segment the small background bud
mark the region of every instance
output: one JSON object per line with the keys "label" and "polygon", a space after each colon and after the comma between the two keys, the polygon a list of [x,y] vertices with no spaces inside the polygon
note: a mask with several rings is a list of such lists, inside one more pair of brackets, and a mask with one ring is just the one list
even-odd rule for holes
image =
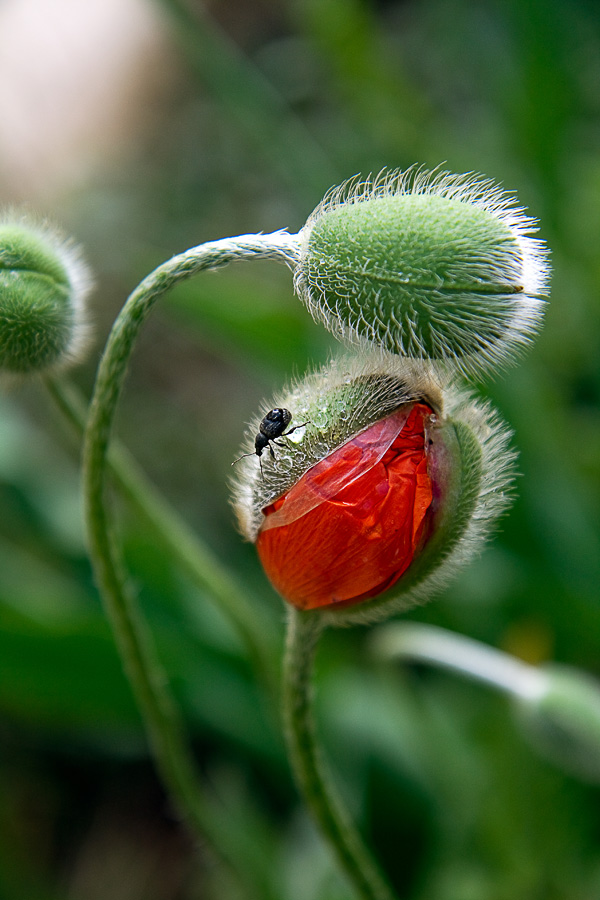
{"label": "small background bud", "polygon": [[517,699],[519,719],[529,738],[538,750],[553,761],[584,780],[600,784],[600,683],[587,675],[566,667],[548,665],[539,670],[545,678],[545,689],[530,697]]}
{"label": "small background bud", "polygon": [[91,283],[89,273],[76,248],[49,228],[35,224],[17,216],[6,216],[0,223],[0,371],[17,375],[43,371],[64,366],[77,360],[87,342],[87,327],[84,321],[84,300]]}
{"label": "small background bud", "polygon": [[365,182],[354,180],[332,191],[312,214],[302,232],[302,256],[295,275],[296,289],[313,316],[338,336],[354,340],[366,340],[402,356],[451,363],[467,374],[479,374],[511,359],[520,348],[529,343],[540,324],[548,279],[547,251],[541,242],[530,238],[535,224],[510,198],[489,180],[413,168],[403,173],[393,172]]}

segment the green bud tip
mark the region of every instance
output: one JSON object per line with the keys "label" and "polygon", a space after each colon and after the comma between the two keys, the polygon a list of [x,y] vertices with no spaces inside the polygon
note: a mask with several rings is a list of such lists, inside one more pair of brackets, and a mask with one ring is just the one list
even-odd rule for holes
{"label": "green bud tip", "polygon": [[478,376],[508,362],[531,341],[541,323],[549,277],[548,251],[542,242],[531,237],[536,224],[511,197],[490,181],[473,175],[457,175],[414,167],[404,172],[386,172],[365,181],[356,178],[331,191],[314,211],[301,233],[301,255],[295,274],[295,288],[313,316],[339,337],[359,342],[366,341],[405,357],[430,360],[459,369],[465,375]]}
{"label": "green bud tip", "polygon": [[9,213],[0,218],[0,372],[16,376],[59,369],[78,361],[87,346],[89,330],[85,318],[85,300],[91,286],[91,277],[77,247],[45,224],[40,225],[18,214]]}

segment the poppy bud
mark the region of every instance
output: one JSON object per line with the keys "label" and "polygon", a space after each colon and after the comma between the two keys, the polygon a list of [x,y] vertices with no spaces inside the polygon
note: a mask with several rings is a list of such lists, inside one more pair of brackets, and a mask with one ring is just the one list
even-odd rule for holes
{"label": "poppy bud", "polygon": [[[255,444],[262,452],[258,461],[251,452],[240,464],[235,503],[240,526],[245,536],[255,543],[263,566],[274,587],[291,604],[303,610],[319,609],[335,624],[375,620],[427,598],[432,588],[440,586],[459,562],[472,554],[506,505],[514,455],[507,450],[507,433],[487,406],[475,402],[462,390],[433,378],[430,366],[379,353],[358,358],[343,358],[303,380],[278,399],[273,410],[290,410],[292,417],[281,437]],[[250,426],[249,440],[261,433],[265,419]]]}
{"label": "poppy bud", "polygon": [[461,176],[413,168],[403,173],[393,172],[365,182],[353,180],[330,192],[310,217],[301,234],[301,255],[295,274],[295,286],[313,317],[339,337],[371,343],[408,358],[429,359],[452,365],[468,375],[477,375],[511,359],[520,348],[529,343],[540,325],[548,283],[547,251],[541,242],[530,237],[535,224],[512,199],[491,182],[468,175]]}
{"label": "poppy bud", "polygon": [[547,665],[535,670],[538,689],[516,697],[516,710],[525,732],[532,742],[540,751],[566,769],[585,780],[600,784],[600,684],[590,676],[577,670],[555,665]]}
{"label": "poppy bud", "polygon": [[83,305],[91,281],[86,267],[75,248],[51,230],[17,217],[0,220],[0,370],[17,375],[47,370],[73,362],[79,355],[86,342],[87,328],[84,322]]}

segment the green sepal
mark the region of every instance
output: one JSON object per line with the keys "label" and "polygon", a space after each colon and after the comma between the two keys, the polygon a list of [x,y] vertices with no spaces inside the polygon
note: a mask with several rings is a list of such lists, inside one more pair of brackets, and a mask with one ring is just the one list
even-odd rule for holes
{"label": "green sepal", "polygon": [[82,332],[76,307],[81,305],[81,293],[87,277],[75,251],[52,232],[18,223],[6,222],[0,226],[0,370],[17,375],[37,372],[48,369],[71,359]]}
{"label": "green sepal", "polygon": [[431,476],[441,484],[442,492],[433,515],[431,535],[420,554],[411,565],[402,584],[403,589],[407,590],[418,584],[443,562],[452,555],[465,533],[474,513],[481,488],[482,478],[482,452],[479,442],[469,426],[462,422],[447,422],[438,430],[443,438],[442,452],[445,458],[440,461],[444,468],[443,476],[433,471]]}
{"label": "green sepal", "polygon": [[0,271],[21,272],[29,272],[48,277],[51,281],[68,288],[69,280],[67,272],[56,252],[41,236],[25,227],[8,223],[0,226]]}
{"label": "green sepal", "polygon": [[67,288],[47,276],[28,271],[0,271],[0,368],[15,373],[31,372],[52,365],[68,348],[72,332],[73,316]]}
{"label": "green sepal", "polygon": [[462,201],[433,195],[403,195],[371,199],[328,209],[313,223],[303,263],[303,273],[321,317],[343,331],[353,332],[389,350],[409,357],[434,359],[475,354],[505,332],[514,316],[515,294],[523,290],[521,278],[522,261],[519,246],[507,224],[483,208]]}

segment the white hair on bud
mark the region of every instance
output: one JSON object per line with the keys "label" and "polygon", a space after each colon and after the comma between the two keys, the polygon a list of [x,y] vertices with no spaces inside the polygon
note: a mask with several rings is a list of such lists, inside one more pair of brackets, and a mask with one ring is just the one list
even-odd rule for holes
{"label": "white hair on bud", "polygon": [[[436,365],[456,369],[468,376],[476,376],[510,362],[529,345],[540,327],[549,286],[550,267],[545,243],[530,236],[537,231],[537,221],[527,215],[514,196],[490,180],[473,173],[459,175],[438,169],[430,170],[416,165],[404,170],[384,171],[364,179],[358,175],[330,191],[309,218],[301,233],[301,259],[295,271],[295,288],[315,320],[323,324],[339,338],[356,344],[366,340],[409,357],[436,359]],[[428,291],[415,283],[419,303],[426,313],[429,347],[425,346],[422,331],[409,308],[400,309],[397,316],[394,311],[378,309],[378,295],[371,293],[363,306],[361,299],[361,277],[367,276],[380,265],[373,259],[357,258],[357,271],[336,271],[335,260],[328,261],[319,270],[318,249],[309,245],[313,228],[329,213],[377,199],[409,196],[429,196],[460,202],[490,214],[510,232],[515,247],[510,254],[502,248],[479,259],[474,255],[469,273],[473,298],[477,295],[476,283],[479,272],[483,281],[497,277],[500,285],[509,280],[507,293],[486,294],[484,285],[478,300],[471,299],[464,316],[440,305],[434,284]],[[410,289],[410,283],[400,271],[397,276],[404,289]],[[501,324],[496,334],[493,316],[499,317]],[[422,273],[427,274],[425,259]]]}
{"label": "white hair on bud", "polygon": [[309,217],[302,232],[303,244],[314,222],[325,213],[348,203],[352,204],[376,198],[412,195],[423,195],[436,196],[470,204],[495,216],[509,228],[522,251],[523,275],[523,291],[534,295],[545,296],[549,293],[550,266],[548,260],[548,250],[544,242],[531,237],[538,229],[538,221],[526,213],[524,207],[519,205],[513,193],[507,191],[490,179],[473,172],[458,175],[438,168],[431,169],[415,164],[404,170],[382,170],[376,176],[370,175],[365,178],[356,175],[342,184],[331,189]]}
{"label": "white hair on bud", "polygon": [[52,227],[48,226],[44,230],[47,240],[51,241],[67,273],[71,289],[71,300],[73,312],[73,326],[70,340],[61,360],[57,364],[57,368],[61,369],[70,367],[77,364],[83,360],[92,341],[92,328],[89,318],[89,311],[87,305],[88,298],[94,286],[94,280],[90,269],[84,259],[81,247],[73,240],[62,235]]}

